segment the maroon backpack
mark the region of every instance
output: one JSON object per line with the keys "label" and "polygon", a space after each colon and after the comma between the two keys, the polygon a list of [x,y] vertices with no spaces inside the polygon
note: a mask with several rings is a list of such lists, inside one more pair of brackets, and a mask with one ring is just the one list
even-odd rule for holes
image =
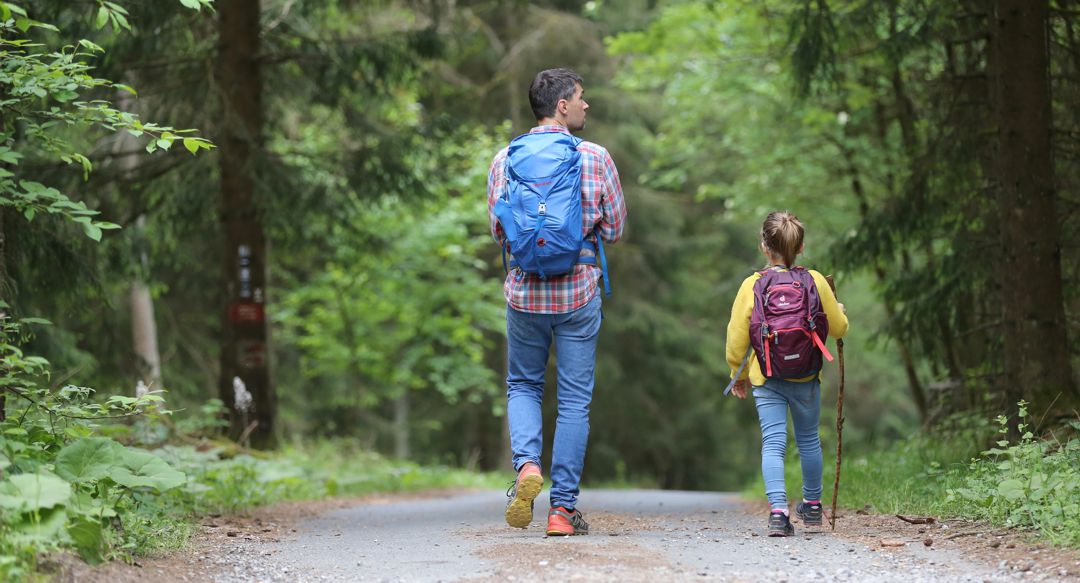
{"label": "maroon backpack", "polygon": [[750,341],[762,371],[767,378],[793,379],[810,376],[822,370],[822,355],[829,361],[834,360],[822,340],[828,336],[828,319],[824,313],[813,276],[804,267],[796,267],[786,271],[773,267],[760,271],[761,276],[754,284],[754,305],[750,320]]}

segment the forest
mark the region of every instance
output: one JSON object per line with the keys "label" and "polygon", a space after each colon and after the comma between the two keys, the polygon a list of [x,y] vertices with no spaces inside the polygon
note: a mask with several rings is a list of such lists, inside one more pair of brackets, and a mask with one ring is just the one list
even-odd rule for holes
{"label": "forest", "polygon": [[[860,478],[880,482],[873,460],[893,460],[888,479],[915,479],[953,513],[1024,524],[1063,544],[1080,545],[1080,342],[1080,2],[1071,0],[119,0],[3,0],[0,14],[0,575],[31,573],[39,549],[74,548],[88,561],[113,560],[184,543],[162,540],[160,525],[282,499],[392,488],[403,470],[425,488],[431,467],[452,468],[464,483],[511,479],[506,419],[506,322],[499,248],[490,234],[484,193],[491,157],[534,124],[527,89],[538,70],[567,66],[582,76],[592,109],[580,137],[607,147],[618,167],[629,213],[624,239],[607,250],[613,294],[605,298],[584,485],[631,484],[665,489],[742,491],[759,480],[760,440],[752,404],[722,396],[730,374],[723,350],[732,301],[743,279],[764,264],[758,246],[761,221],[770,210],[789,209],[807,225],[804,264],[833,277],[852,326],[846,341],[844,452],[854,461],[840,503],[862,506]],[[824,371],[822,431],[827,467],[831,465],[838,369]],[[556,408],[552,365],[544,410]]]}

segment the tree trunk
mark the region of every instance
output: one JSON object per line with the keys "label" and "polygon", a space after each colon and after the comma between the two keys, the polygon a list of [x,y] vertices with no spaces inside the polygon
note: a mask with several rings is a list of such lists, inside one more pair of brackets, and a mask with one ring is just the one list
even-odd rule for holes
{"label": "tree trunk", "polygon": [[1056,405],[1058,411],[1068,411],[1080,404],[1080,399],[1072,383],[1064,315],[1058,215],[1056,211],[1051,136],[1051,108],[1046,27],[1048,14],[1047,0],[995,0],[992,19],[989,67],[997,128],[994,174],[1001,228],[1001,247],[996,266],[1001,289],[1004,330],[1004,383],[1009,405],[1023,397],[1040,410]]}
{"label": "tree trunk", "polygon": [[133,281],[130,295],[133,339],[140,379],[148,386],[157,389],[161,388],[162,381],[160,355],[157,338],[157,331],[152,297],[149,288],[141,278],[137,278]]}
{"label": "tree trunk", "polygon": [[[222,341],[220,395],[232,412],[232,431],[234,436],[249,431],[253,447],[265,448],[274,446],[275,401],[269,368],[268,329],[265,316],[268,247],[255,205],[256,169],[261,149],[262,108],[259,54],[259,0],[222,0],[216,4],[220,20],[217,72],[217,81],[221,91],[223,119],[217,143],[220,150],[221,196],[221,217],[225,242],[224,263],[227,303],[222,315]],[[236,410],[234,399],[234,381],[238,378],[251,394],[254,409],[245,416]],[[252,420],[253,426],[240,428],[244,417]]]}
{"label": "tree trunk", "polygon": [[[161,363],[152,295],[146,281],[149,270],[145,241],[145,215],[139,215],[135,222],[134,231],[137,264],[130,292],[130,302],[133,342],[138,380],[155,389],[162,389]],[[115,149],[117,154],[138,150],[138,141],[127,132],[119,132]],[[120,169],[126,174],[133,172],[139,166],[136,157],[131,155],[120,155],[117,163]],[[123,91],[117,91],[116,104],[124,111],[132,112],[135,105],[130,93]],[[127,83],[137,85],[134,81],[129,79]]]}
{"label": "tree trunk", "polygon": [[[10,305],[11,296],[8,284],[8,276],[6,258],[6,234],[4,221],[7,213],[5,208],[0,207],[0,300]],[[0,392],[0,422],[6,420],[6,396]],[[0,323],[8,317],[8,308],[0,307]]]}
{"label": "tree trunk", "polygon": [[410,446],[409,418],[410,406],[408,390],[406,388],[400,396],[395,399],[394,406],[394,454],[397,459],[409,459],[411,455]]}

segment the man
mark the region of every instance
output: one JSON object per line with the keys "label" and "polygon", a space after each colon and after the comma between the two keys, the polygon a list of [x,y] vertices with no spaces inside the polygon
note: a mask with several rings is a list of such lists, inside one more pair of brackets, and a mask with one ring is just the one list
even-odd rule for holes
{"label": "man", "polygon": [[[549,159],[557,159],[550,148],[517,146],[524,142],[570,144],[563,159],[575,162],[566,172],[576,180],[580,170],[580,187],[571,182],[580,193],[581,239],[564,274],[538,273],[518,267],[510,269],[503,285],[507,303],[508,373],[507,413],[516,479],[510,490],[505,515],[508,525],[525,529],[532,519],[534,500],[544,484],[539,461],[543,442],[541,406],[545,372],[553,339],[556,351],[558,408],[551,466],[550,508],[546,531],[549,536],[588,534],[588,525],[576,507],[589,430],[589,411],[595,380],[596,349],[602,314],[598,284],[605,270],[597,264],[597,254],[603,261],[602,242],[614,243],[621,237],[627,213],[616,167],[605,148],[570,136],[584,128],[588,105],[585,100],[581,77],[566,68],[541,71],[530,85],[529,98],[538,125],[495,156],[489,173],[488,190],[489,217],[494,238],[507,250],[509,225],[511,236],[522,230],[507,219],[511,188],[522,181],[522,167],[543,168]],[[529,208],[536,232],[541,232],[547,199],[530,189],[538,203]],[[545,246],[544,236],[533,234],[533,250]],[[541,189],[551,181],[537,181],[526,187]],[[516,259],[527,262],[523,251]]]}

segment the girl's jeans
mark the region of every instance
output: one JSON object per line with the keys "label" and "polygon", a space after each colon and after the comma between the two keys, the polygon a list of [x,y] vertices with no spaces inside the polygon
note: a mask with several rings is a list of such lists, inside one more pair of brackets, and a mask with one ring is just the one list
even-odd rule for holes
{"label": "girl's jeans", "polygon": [[508,397],[507,412],[514,469],[520,469],[527,461],[539,464],[543,444],[541,406],[550,347],[554,338],[557,366],[557,391],[558,409],[552,454],[550,503],[573,511],[577,499],[589,432],[589,410],[594,388],[596,349],[601,320],[601,299],[599,294],[584,306],[572,312],[559,314],[534,314],[507,308],[508,363]]}
{"label": "girl's jeans", "polygon": [[777,379],[767,379],[764,385],[753,387],[753,393],[760,420],[762,439],[762,469],[767,497],[773,510],[788,510],[784,469],[787,440],[787,416],[790,408],[799,455],[801,460],[803,483],[803,499],[813,501],[820,500],[822,492],[822,475],[823,463],[819,431],[820,413],[820,381],[794,382]]}

